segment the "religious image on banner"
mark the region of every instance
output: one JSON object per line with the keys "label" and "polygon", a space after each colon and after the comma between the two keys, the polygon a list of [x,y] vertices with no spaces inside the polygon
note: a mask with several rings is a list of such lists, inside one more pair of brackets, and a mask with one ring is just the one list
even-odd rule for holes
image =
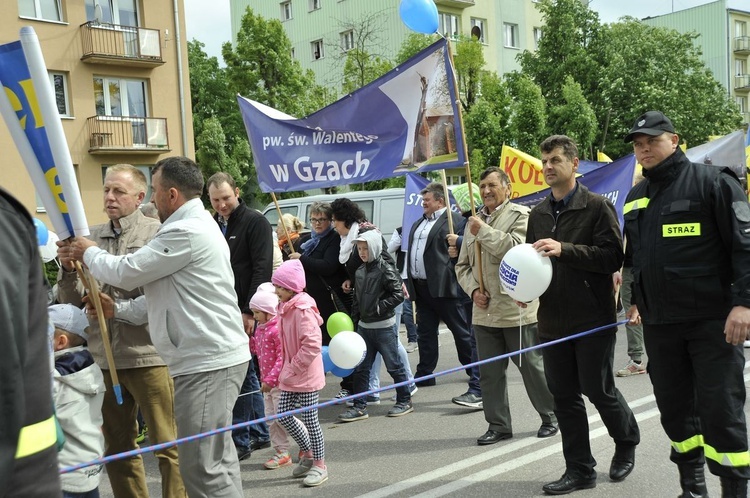
{"label": "religious image on banner", "polygon": [[465,166],[463,135],[459,121],[454,79],[446,40],[441,39],[383,76],[324,108],[304,118],[298,119],[257,102],[238,96],[238,101],[254,158],[260,188],[266,192],[285,192],[367,182],[417,172]]}

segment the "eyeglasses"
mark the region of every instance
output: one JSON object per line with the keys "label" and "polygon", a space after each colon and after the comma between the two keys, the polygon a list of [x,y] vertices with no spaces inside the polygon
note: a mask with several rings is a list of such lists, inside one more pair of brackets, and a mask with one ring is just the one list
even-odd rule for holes
{"label": "eyeglasses", "polygon": [[310,218],[310,222],[314,224],[323,223],[329,221],[331,221],[327,218]]}

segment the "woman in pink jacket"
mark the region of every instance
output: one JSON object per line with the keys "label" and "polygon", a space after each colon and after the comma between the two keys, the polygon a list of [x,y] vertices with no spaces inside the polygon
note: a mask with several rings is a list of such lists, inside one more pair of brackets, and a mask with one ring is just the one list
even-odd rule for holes
{"label": "woman in pink jacket", "polygon": [[291,415],[282,417],[278,420],[300,447],[300,460],[293,472],[294,477],[305,477],[304,484],[308,486],[318,486],[329,478],[324,458],[325,454],[324,439],[318,416],[317,406],[319,399],[319,391],[326,385],[321,352],[321,331],[320,326],[323,322],[313,298],[303,291],[306,285],[304,269],[299,260],[287,260],[273,273],[272,280],[280,301],[279,312],[279,329],[281,333],[283,364],[279,377],[280,399],[278,408],[280,413],[291,411],[297,402],[302,409],[309,408],[301,413],[302,423]]}

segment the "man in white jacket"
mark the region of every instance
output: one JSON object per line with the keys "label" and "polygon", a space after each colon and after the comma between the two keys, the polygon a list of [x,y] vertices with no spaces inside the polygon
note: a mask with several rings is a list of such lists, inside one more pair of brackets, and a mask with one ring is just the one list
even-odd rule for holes
{"label": "man in white jacket", "polygon": [[[170,157],[157,162],[152,175],[153,199],[163,225],[150,242],[136,252],[123,256],[112,256],[87,239],[76,238],[67,248],[73,258],[84,262],[98,280],[126,289],[143,286],[145,292],[150,330],[154,345],[168,366],[175,384],[175,414],[180,438],[230,425],[232,414],[227,399],[236,399],[250,359],[248,338],[244,331],[233,285],[234,281],[227,244],[218,226],[203,206],[200,199],[204,182],[199,167],[186,157]],[[230,433],[225,433],[183,444],[178,447],[181,472],[189,496],[243,497],[239,464]]]}

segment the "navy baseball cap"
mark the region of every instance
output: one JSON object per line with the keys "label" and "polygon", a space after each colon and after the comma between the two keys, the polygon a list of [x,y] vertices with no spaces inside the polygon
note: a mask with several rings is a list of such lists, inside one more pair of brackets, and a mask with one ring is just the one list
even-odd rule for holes
{"label": "navy baseball cap", "polygon": [[656,111],[648,111],[637,118],[633,126],[624,139],[625,142],[631,142],[636,134],[644,134],[652,136],[657,136],[666,132],[675,133],[675,130],[670,120],[662,112]]}

